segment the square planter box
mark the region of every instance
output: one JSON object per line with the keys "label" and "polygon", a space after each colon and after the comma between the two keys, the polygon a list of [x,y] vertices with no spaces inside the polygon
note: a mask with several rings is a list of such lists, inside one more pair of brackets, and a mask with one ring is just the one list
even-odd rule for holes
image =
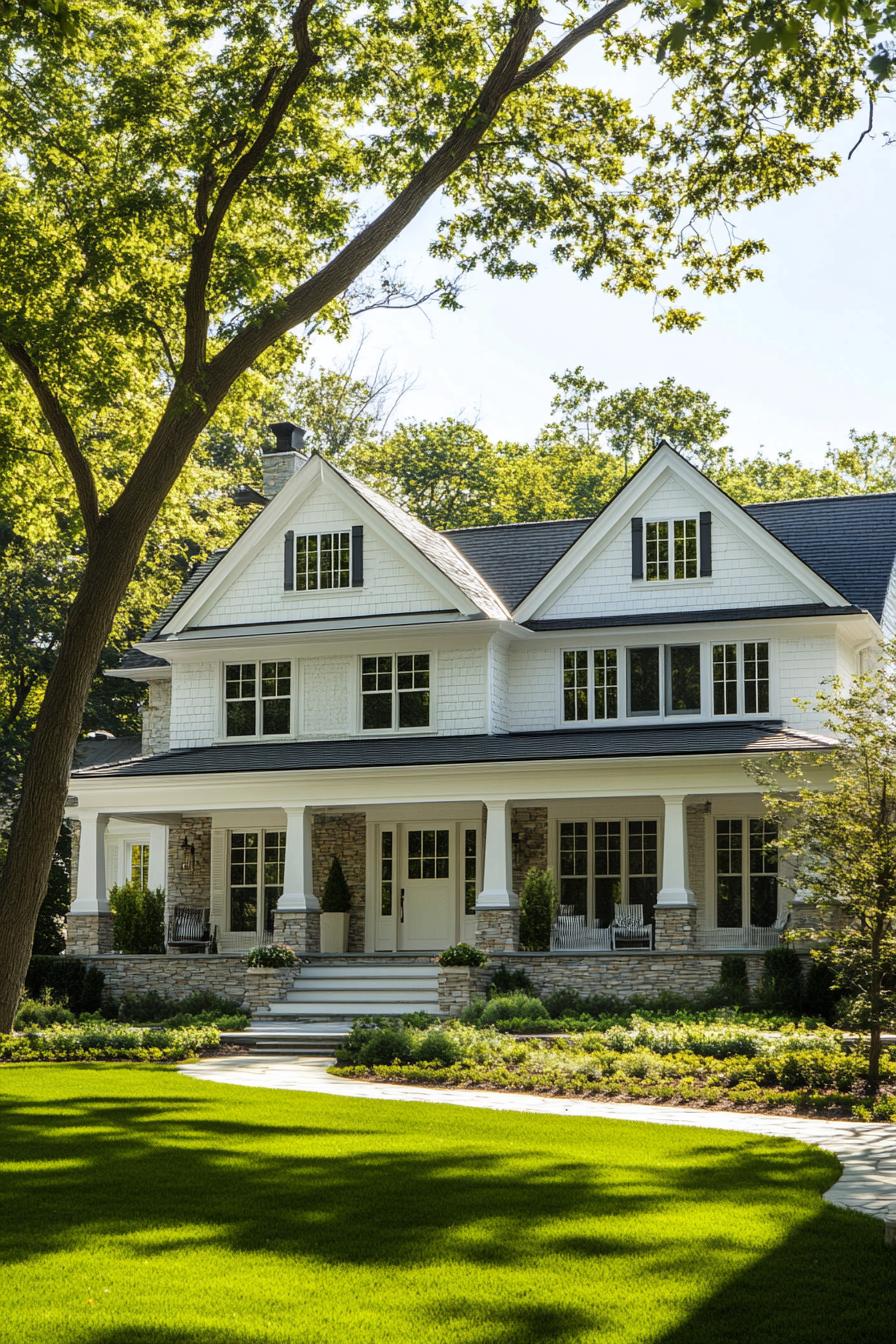
{"label": "square planter box", "polygon": [[350,914],[346,913],[332,913],[322,912],[320,916],[320,953],[341,954],[346,952],[347,948]]}

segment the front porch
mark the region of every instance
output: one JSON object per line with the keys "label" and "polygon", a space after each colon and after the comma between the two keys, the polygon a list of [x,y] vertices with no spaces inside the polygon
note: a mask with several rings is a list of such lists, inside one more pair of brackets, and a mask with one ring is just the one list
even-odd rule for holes
{"label": "front porch", "polygon": [[[475,943],[491,954],[519,953],[519,895],[529,868],[548,869],[556,879],[563,916],[541,957],[626,960],[647,952],[693,955],[764,951],[778,942],[788,905],[758,794],[670,791],[561,798],[504,798],[459,802],[379,802],[345,808],[312,804],[154,813],[77,809],[73,855],[74,899],[68,923],[68,952],[94,955],[112,950],[108,888],[130,877],[167,889],[167,915],[183,904],[207,911],[218,954],[243,956],[251,946],[274,939],[307,956],[320,951],[320,899],[333,858],[339,858],[352,896],[346,954],[429,956],[458,941]],[[619,913],[638,907],[647,938],[631,940],[612,936]]]}

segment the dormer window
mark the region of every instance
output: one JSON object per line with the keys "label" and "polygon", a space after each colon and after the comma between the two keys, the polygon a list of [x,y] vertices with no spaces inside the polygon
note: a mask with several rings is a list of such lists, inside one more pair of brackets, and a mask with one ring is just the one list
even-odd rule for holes
{"label": "dormer window", "polygon": [[284,535],[284,590],[301,593],[336,590],[363,586],[363,528],[359,525],[337,531],[295,534],[292,530]]}
{"label": "dormer window", "polygon": [[697,578],[699,570],[698,521],[696,517],[669,520],[645,521],[645,577],[647,581],[659,581]]}

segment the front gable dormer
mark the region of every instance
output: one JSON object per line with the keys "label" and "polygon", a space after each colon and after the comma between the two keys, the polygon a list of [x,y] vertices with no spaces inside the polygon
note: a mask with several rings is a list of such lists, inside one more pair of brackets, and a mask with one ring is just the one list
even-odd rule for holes
{"label": "front gable dormer", "polygon": [[845,598],[682,457],[665,444],[658,449],[515,610],[517,621],[579,619],[723,610],[822,603],[842,607]]}

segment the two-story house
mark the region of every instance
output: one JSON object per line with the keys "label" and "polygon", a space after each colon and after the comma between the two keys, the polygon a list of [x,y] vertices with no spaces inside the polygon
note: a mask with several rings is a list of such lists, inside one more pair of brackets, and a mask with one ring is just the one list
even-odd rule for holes
{"label": "two-story house", "polygon": [[659,952],[749,946],[752,930],[772,927],[786,904],[759,792],[744,767],[757,754],[830,745],[812,708],[794,704],[836,673],[848,680],[895,624],[896,495],[820,499],[740,507],[669,446],[661,446],[596,517],[436,532],[320,456],[303,454],[301,432],[286,424],[264,457],[266,504],[234,544],[203,562],[114,675],[147,683],[142,744],[104,744],[104,760],[73,773],[71,817],[77,822],[76,894],[67,926],[70,950],[100,951],[109,947],[108,887],[132,875],[167,888],[170,902],[209,906],[221,953],[242,951],[272,935],[304,952],[318,949],[319,897],[332,857],[339,856],[353,893],[349,951],[372,954],[429,952],[463,940],[497,951],[518,946],[518,891],[529,866],[550,868],[584,939],[612,921],[616,905],[640,905]]}

